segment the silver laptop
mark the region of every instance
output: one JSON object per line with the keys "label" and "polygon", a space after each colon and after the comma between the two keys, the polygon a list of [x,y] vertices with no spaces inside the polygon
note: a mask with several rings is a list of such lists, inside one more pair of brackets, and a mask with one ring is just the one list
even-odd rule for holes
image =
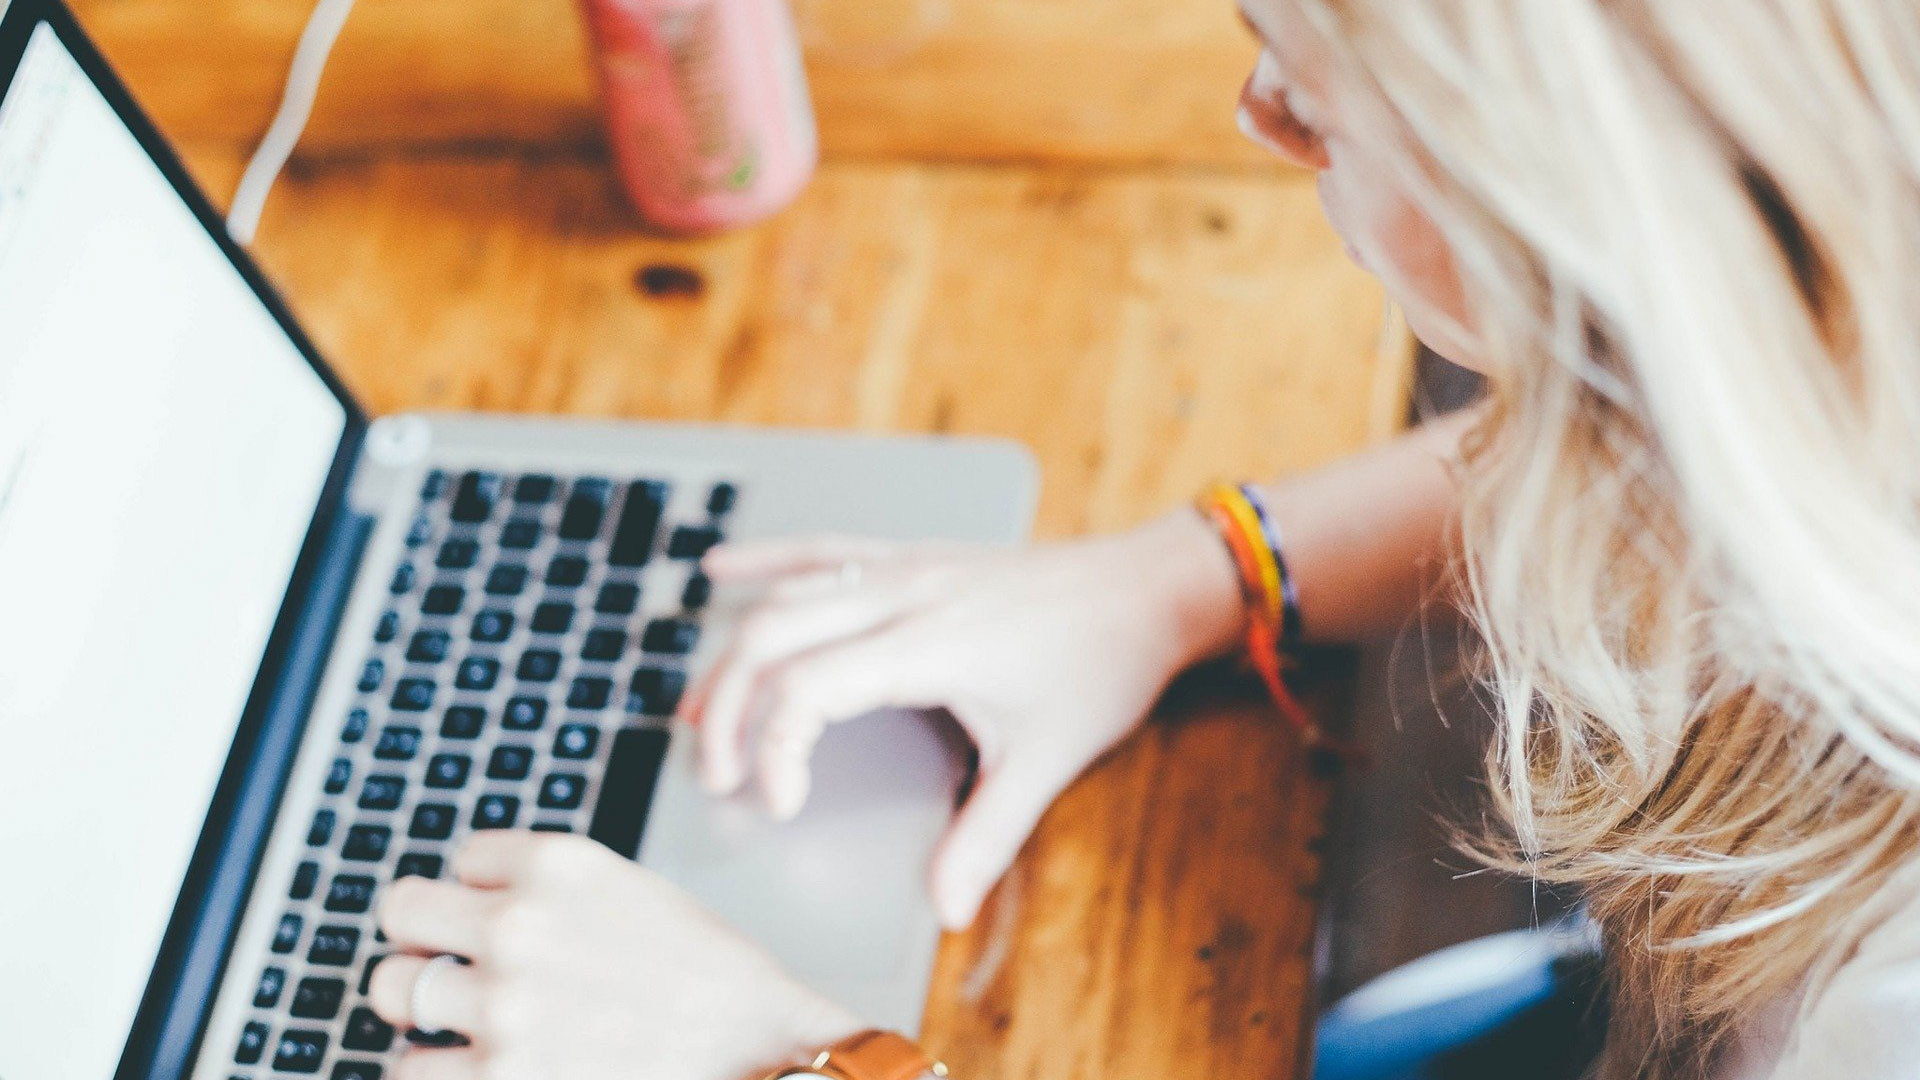
{"label": "silver laptop", "polygon": [[921,881],[967,765],[961,741],[930,716],[877,715],[836,728],[821,749],[816,797],[797,822],[776,827],[750,806],[699,794],[674,706],[744,598],[715,595],[696,560],[717,540],[819,531],[1009,542],[1026,532],[1037,483],[1028,456],[1010,444],[468,416],[364,417],[56,0],[12,0],[0,23],[0,858],[0,1076],[8,1080],[303,1076],[371,1080],[418,1034],[388,1030],[365,1006],[366,973],[383,951],[370,920],[382,887],[400,874],[440,875],[448,853],[476,828],[526,828],[586,834],[678,881],[820,988],[878,1024],[916,1029],[938,933]]}

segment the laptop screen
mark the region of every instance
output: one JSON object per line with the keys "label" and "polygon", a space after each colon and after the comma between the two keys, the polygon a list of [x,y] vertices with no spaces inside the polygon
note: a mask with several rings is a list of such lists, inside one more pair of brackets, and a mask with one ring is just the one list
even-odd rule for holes
{"label": "laptop screen", "polygon": [[0,98],[0,848],[7,885],[0,889],[0,1078],[99,1080],[113,1074],[348,418],[346,411],[47,24],[34,28],[21,64]]}

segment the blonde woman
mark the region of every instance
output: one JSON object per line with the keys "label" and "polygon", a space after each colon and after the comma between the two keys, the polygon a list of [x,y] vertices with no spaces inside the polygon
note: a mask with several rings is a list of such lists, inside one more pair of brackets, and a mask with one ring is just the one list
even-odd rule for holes
{"label": "blonde woman", "polygon": [[[1266,489],[1308,637],[1340,641],[1399,631],[1434,583],[1450,588],[1485,637],[1483,681],[1501,733],[1490,753],[1493,828],[1474,838],[1491,859],[1583,891],[1608,948],[1612,1026],[1600,1070],[1608,1076],[1884,1080],[1920,1069],[1920,247],[1920,8],[1910,0],[1247,0],[1245,15],[1264,46],[1240,113],[1250,135],[1318,175],[1327,215],[1435,350],[1490,377],[1486,407],[1361,459]],[[985,773],[938,855],[931,886],[946,921],[965,925],[1055,794],[1135,725],[1174,672],[1238,644],[1249,615],[1218,531],[1188,510],[1128,534],[1010,554],[907,550],[834,542],[721,550],[710,558],[717,579],[771,582],[769,597],[690,705],[710,786],[727,791],[757,773],[774,814],[792,814],[807,797],[807,749],[824,725],[890,702],[951,708],[979,743]],[[435,1020],[476,1034],[473,1048],[415,1052],[403,1075],[743,1078],[858,1027],[640,871],[576,845],[497,835],[476,842],[461,862],[466,885],[406,882],[391,891],[384,926],[401,945],[477,956],[436,983]],[[381,966],[374,996],[404,1022],[415,961]]]}

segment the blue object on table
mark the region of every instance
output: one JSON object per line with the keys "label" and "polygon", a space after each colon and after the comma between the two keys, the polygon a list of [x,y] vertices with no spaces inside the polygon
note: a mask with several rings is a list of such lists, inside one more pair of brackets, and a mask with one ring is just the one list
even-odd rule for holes
{"label": "blue object on table", "polygon": [[[1447,1063],[1481,1043],[1498,1038],[1528,1042],[1524,1027],[1537,1017],[1556,1042],[1573,1043],[1573,1033],[1561,1031],[1569,1014],[1583,1018],[1590,1010],[1597,942],[1589,922],[1573,919],[1550,927],[1492,935],[1436,952],[1377,978],[1338,1001],[1323,1014],[1317,1027],[1314,1080],[1438,1080],[1459,1073]],[[1516,1075],[1539,1076],[1538,1065],[1515,1062]]]}

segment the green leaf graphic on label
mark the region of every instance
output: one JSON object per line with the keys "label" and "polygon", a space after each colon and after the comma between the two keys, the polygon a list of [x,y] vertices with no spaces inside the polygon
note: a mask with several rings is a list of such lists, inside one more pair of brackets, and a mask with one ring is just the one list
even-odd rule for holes
{"label": "green leaf graphic on label", "polygon": [[754,148],[750,147],[744,153],[743,158],[726,176],[725,185],[732,190],[741,190],[747,188],[752,182],[757,172],[757,154]]}

